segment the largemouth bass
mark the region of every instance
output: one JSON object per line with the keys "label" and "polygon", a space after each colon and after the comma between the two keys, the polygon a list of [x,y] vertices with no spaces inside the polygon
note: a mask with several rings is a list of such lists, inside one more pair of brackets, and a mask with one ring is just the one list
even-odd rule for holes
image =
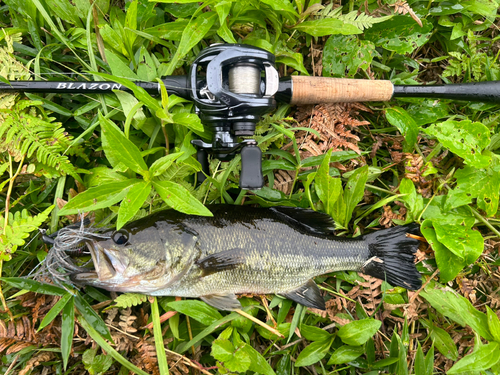
{"label": "largemouth bass", "polygon": [[[68,237],[72,244],[84,245],[91,255],[94,270],[90,270],[74,265],[67,256],[63,264],[52,261],[55,265],[65,268],[76,285],[90,285],[112,291],[141,293],[159,296],[198,297],[220,310],[233,310],[242,307],[235,295],[244,293],[263,294],[278,294],[309,307],[324,309],[326,305],[313,278],[318,275],[341,270],[359,271],[387,281],[392,285],[412,289],[419,289],[422,281],[414,263],[414,255],[420,242],[406,233],[418,231],[418,226],[401,226],[379,231],[352,239],[333,236],[334,223],[330,216],[310,210],[289,207],[255,208],[244,206],[217,205],[209,207],[214,217],[191,216],[172,210],[165,210],[128,224],[119,231],[108,230],[97,234],[90,231],[71,229],[72,237],[67,232],[58,234],[52,251],[69,250]],[[65,246],[60,244],[63,238]]]}

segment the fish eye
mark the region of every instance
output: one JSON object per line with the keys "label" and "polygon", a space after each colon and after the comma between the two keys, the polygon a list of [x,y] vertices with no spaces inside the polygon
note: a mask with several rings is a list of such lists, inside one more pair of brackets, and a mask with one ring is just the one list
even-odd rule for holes
{"label": "fish eye", "polygon": [[114,232],[111,237],[115,244],[119,245],[123,245],[127,243],[129,238],[129,235],[127,231],[123,230],[119,230]]}

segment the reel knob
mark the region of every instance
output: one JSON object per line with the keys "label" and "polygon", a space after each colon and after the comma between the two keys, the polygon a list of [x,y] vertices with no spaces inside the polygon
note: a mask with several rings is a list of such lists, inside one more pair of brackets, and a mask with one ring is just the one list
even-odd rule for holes
{"label": "reel knob", "polygon": [[264,181],[262,173],[262,152],[255,142],[254,144],[248,144],[241,149],[241,172],[239,184],[242,189],[249,190],[261,189],[264,185]]}

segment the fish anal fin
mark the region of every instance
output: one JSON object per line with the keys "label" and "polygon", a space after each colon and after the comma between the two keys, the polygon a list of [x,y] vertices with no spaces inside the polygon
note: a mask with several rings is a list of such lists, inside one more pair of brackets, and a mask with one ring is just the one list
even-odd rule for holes
{"label": "fish anal fin", "polygon": [[316,283],[311,279],[303,285],[296,289],[286,293],[279,293],[283,296],[304,306],[324,310],[326,309],[324,300]]}
{"label": "fish anal fin", "polygon": [[228,294],[218,294],[208,295],[200,297],[202,300],[211,306],[219,310],[231,311],[239,309],[242,307],[235,294],[233,292]]}
{"label": "fish anal fin", "polygon": [[277,206],[269,209],[272,211],[295,228],[311,233],[323,235],[333,234],[336,225],[331,216],[327,214],[307,209],[295,207]]}
{"label": "fish anal fin", "polygon": [[205,257],[195,262],[202,271],[202,277],[203,277],[222,271],[234,269],[245,262],[245,251],[240,248],[231,249],[223,251]]}

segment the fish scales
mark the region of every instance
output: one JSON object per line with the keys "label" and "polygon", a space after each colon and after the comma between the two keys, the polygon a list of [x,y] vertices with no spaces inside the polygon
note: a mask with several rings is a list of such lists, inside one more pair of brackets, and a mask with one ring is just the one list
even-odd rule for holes
{"label": "fish scales", "polygon": [[223,205],[209,206],[214,217],[202,217],[183,214],[173,210],[162,211],[129,224],[119,231],[111,231],[103,238],[85,242],[92,255],[95,271],[73,275],[72,279],[77,283],[94,285],[108,290],[188,297],[200,297],[217,308],[231,310],[240,306],[234,295],[243,293],[264,294],[274,293],[283,295],[307,306],[324,308],[324,300],[312,278],[333,271],[346,270],[361,271],[407,288],[419,288],[420,278],[412,261],[419,242],[406,236],[409,227],[395,227],[353,239],[333,236],[334,223],[328,215],[298,208],[280,207],[268,209]]}

